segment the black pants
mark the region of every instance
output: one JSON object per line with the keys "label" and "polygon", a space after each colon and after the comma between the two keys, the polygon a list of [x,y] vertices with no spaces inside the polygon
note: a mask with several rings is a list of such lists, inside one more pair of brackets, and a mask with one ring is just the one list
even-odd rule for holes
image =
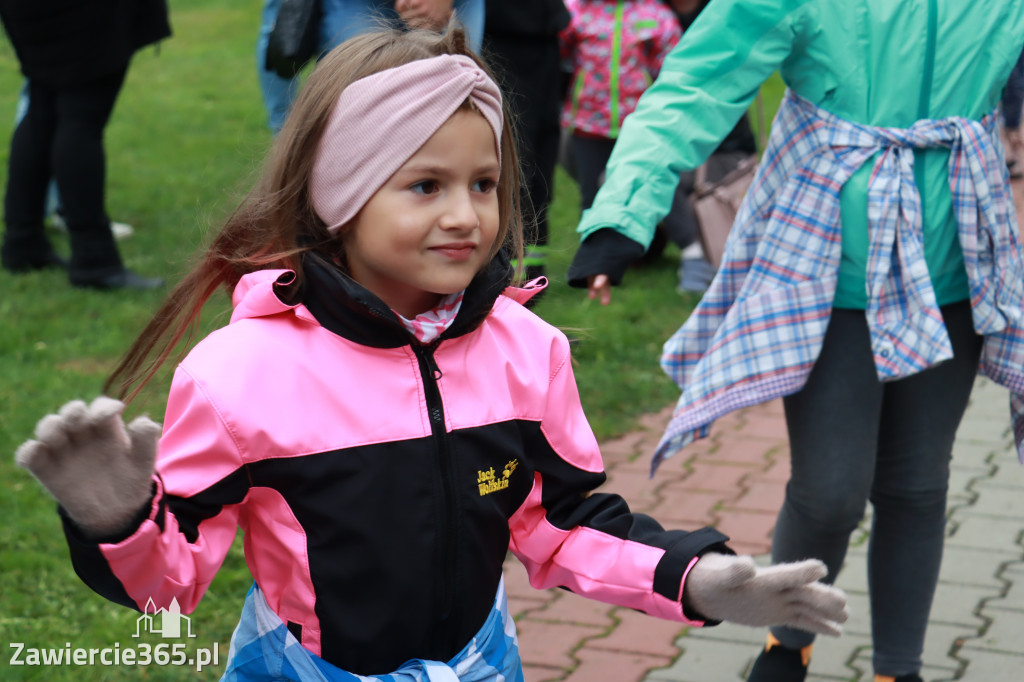
{"label": "black pants", "polygon": [[71,240],[70,278],[103,276],[117,272],[123,267],[111,233],[105,206],[105,159],[103,135],[127,71],[126,63],[124,69],[98,80],[65,88],[54,88],[29,81],[29,109],[13,134],[10,151],[8,179],[4,205],[6,226],[3,249],[5,262],[31,259],[41,250],[48,251],[50,246],[43,227],[47,188],[51,178],[56,181]]}
{"label": "black pants", "polygon": [[[946,499],[953,442],[977,374],[982,339],[974,333],[970,303],[966,301],[941,308],[955,357],[912,376],[883,384],[877,380],[864,311],[834,309],[819,357],[803,390],[783,399],[790,442],[792,471],[771,544],[773,563],[818,557],[828,565],[830,583],[843,564],[852,531],[861,523],[868,499],[874,507],[868,550],[868,577],[871,611],[874,672],[894,676],[919,672],[927,623],[938,577],[944,540]],[[778,626],[771,631],[786,647],[797,648],[811,644],[813,634]]]}

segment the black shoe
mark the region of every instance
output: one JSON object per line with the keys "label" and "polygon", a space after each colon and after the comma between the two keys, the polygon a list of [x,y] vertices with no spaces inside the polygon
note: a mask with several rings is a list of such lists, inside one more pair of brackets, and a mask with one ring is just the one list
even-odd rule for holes
{"label": "black shoe", "polygon": [[765,648],[755,661],[747,678],[747,682],[804,682],[807,673],[812,645],[799,649],[792,649],[782,646],[774,636],[769,634]]}
{"label": "black shoe", "polygon": [[896,677],[879,675],[876,674],[874,678],[875,682],[923,682],[923,679],[917,674],[907,674]]}
{"label": "black shoe", "polygon": [[115,273],[96,277],[80,276],[71,278],[72,286],[104,290],[117,290],[121,289],[142,290],[148,290],[161,287],[164,283],[163,279],[143,277],[127,268]]}
{"label": "black shoe", "polygon": [[12,273],[26,273],[32,271],[53,268],[68,269],[68,261],[52,250],[44,254],[28,258],[17,258],[4,256],[2,264],[3,268]]}

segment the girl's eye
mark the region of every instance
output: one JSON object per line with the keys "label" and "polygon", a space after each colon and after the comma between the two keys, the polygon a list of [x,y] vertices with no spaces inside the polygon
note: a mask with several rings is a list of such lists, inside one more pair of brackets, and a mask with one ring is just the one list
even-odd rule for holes
{"label": "girl's eye", "polygon": [[439,186],[438,182],[431,180],[425,180],[416,183],[410,187],[413,192],[426,195],[434,193],[438,190]]}
{"label": "girl's eye", "polygon": [[476,181],[473,186],[474,191],[486,193],[496,188],[497,184],[493,179],[485,178]]}

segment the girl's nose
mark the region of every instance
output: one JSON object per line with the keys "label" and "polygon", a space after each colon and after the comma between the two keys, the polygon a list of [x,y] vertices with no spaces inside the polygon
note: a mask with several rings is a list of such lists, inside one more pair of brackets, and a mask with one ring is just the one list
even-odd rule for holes
{"label": "girl's nose", "polygon": [[479,215],[471,193],[467,190],[461,190],[452,192],[441,220],[441,227],[447,229],[472,229],[477,227],[480,223]]}

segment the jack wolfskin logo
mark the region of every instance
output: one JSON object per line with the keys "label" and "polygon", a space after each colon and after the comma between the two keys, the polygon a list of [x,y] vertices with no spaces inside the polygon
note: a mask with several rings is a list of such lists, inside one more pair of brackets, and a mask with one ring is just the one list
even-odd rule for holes
{"label": "jack wolfskin logo", "polygon": [[497,478],[494,468],[492,467],[485,471],[478,470],[478,478],[477,482],[479,490],[479,494],[483,496],[508,487],[510,478],[512,474],[518,466],[518,459],[513,459],[505,465],[501,478]]}

